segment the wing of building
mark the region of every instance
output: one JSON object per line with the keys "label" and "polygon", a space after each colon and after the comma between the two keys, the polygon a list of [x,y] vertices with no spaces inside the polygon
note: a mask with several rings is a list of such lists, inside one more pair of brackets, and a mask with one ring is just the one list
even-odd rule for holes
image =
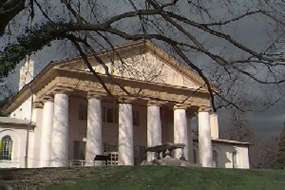
{"label": "wing of building", "polygon": [[[210,99],[209,94],[205,88],[204,83],[198,75],[186,66],[179,63],[165,52],[149,42],[140,41],[118,47],[111,51],[105,51],[95,56],[90,56],[89,61],[96,74],[92,74],[80,58],[68,59],[51,63],[32,79],[33,73],[33,63],[30,59],[20,71],[20,91],[2,108],[2,112],[10,116],[0,118],[0,167],[58,167],[76,164],[91,166],[96,155],[104,155],[108,153],[114,157],[120,165],[137,165],[146,159],[151,160],[154,155],[144,153],[146,148],[168,143],[181,143],[186,145],[183,151],[176,151],[174,156],[178,158],[182,155],[190,162],[205,167],[249,168],[248,143],[228,140],[219,139],[219,128],[217,115],[211,112]],[[190,119],[197,116],[198,126],[198,138],[193,138]],[[98,57],[105,62],[106,67],[98,62]]]}

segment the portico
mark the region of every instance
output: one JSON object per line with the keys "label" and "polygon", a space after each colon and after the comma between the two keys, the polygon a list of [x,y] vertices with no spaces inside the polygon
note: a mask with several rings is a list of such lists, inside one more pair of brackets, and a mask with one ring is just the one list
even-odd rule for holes
{"label": "portico", "polygon": [[[181,143],[186,145],[184,152],[177,151],[174,156],[179,159],[183,155],[187,161],[189,146],[188,139],[194,139],[188,136],[193,134],[187,132],[189,116],[198,114],[199,121],[200,139],[199,148],[203,150],[200,154],[200,161],[202,166],[211,167],[211,141],[209,121],[210,117],[209,110],[203,109],[196,106],[184,104],[178,104],[168,101],[154,100],[149,98],[133,97],[121,97],[115,98],[103,93],[95,92],[86,92],[81,94],[70,88],[66,89],[62,88],[55,88],[54,93],[49,93],[48,98],[43,98],[43,115],[41,136],[40,167],[57,167],[68,166],[74,158],[74,142],[81,142],[85,144],[84,153],[85,165],[90,166],[95,165],[93,161],[96,155],[101,155],[105,152],[104,145],[112,145],[117,147],[119,165],[135,165],[135,147],[140,146],[145,148],[158,145],[165,143]],[[114,107],[112,114],[105,111],[106,107]],[[86,113],[86,118],[79,119],[78,115]],[[107,117],[113,118],[113,122],[103,121]],[[147,160],[152,160],[155,155],[147,155]],[[168,115],[173,115],[168,119]],[[139,122],[134,120],[139,118]]]}

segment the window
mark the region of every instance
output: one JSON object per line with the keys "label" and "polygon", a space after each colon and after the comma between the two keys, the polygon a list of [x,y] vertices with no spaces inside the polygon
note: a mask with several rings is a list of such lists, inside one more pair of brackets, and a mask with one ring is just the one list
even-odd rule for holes
{"label": "window", "polygon": [[237,153],[235,150],[232,154],[232,164],[233,168],[236,168],[237,166]]}
{"label": "window", "polygon": [[82,121],[85,120],[87,120],[87,106],[84,104],[80,104],[79,107],[78,119]]}
{"label": "window", "polygon": [[115,123],[117,122],[116,115],[116,111],[115,107],[103,107],[103,112],[102,117],[103,117],[102,119],[104,123]]}
{"label": "window", "polygon": [[73,146],[73,160],[85,160],[85,145],[86,143],[82,141],[74,141]]}
{"label": "window", "polygon": [[135,126],[139,126],[140,122],[140,121],[139,118],[140,120],[139,115],[139,111],[137,110],[133,110],[133,125]]}
{"label": "window", "polygon": [[1,141],[0,148],[0,160],[11,160],[12,150],[13,142],[10,136],[4,136]]}
{"label": "window", "polygon": [[213,153],[213,167],[218,167],[218,154],[216,150],[214,150]]}

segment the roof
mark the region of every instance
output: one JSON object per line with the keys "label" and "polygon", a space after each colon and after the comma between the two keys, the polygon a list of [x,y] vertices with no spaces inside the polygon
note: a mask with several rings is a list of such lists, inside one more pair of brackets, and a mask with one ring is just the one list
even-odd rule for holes
{"label": "roof", "polygon": [[[150,51],[166,61],[170,65],[175,68],[180,72],[202,86],[204,86],[204,82],[202,78],[189,66],[185,64],[182,64],[176,61],[176,59],[172,57],[162,49],[155,46],[152,42],[148,41],[144,41],[140,40],[114,47],[114,49],[109,50],[105,50],[98,53],[98,56],[114,55],[114,51],[121,52],[131,50],[137,48],[141,48],[146,51]],[[15,96],[11,97],[7,103],[1,109],[2,112],[7,114],[11,112],[10,107],[14,104],[18,104],[15,102],[24,102],[25,99],[32,95],[31,89],[35,89],[35,87],[46,80],[45,75],[50,72],[54,67],[74,62],[80,61],[82,57],[75,57],[73,58],[69,58],[51,62],[43,69],[41,71],[38,75],[36,75],[32,81],[24,86]],[[208,91],[203,89],[203,88],[199,90],[208,93]],[[91,54],[88,58],[92,58]]]}
{"label": "roof", "polygon": [[238,141],[234,140],[222,139],[212,139],[213,142],[222,143],[226,144],[241,145],[250,145],[250,143],[248,142]]}
{"label": "roof", "polygon": [[[212,139],[212,142],[217,143],[224,144],[237,145],[248,146],[252,144],[248,142],[239,141],[235,140],[221,139]],[[198,141],[197,137],[194,137],[194,141],[198,142]]]}
{"label": "roof", "polygon": [[[8,124],[23,125],[29,125],[30,123],[30,121],[26,120],[19,119],[15,118],[7,117],[0,117],[0,124]],[[31,124],[34,125],[34,123]]]}

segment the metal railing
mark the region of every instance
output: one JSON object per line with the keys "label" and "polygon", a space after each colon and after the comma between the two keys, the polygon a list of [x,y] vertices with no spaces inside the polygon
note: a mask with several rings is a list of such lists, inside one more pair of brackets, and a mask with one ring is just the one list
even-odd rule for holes
{"label": "metal railing", "polygon": [[105,165],[110,166],[114,166],[118,165],[118,152],[105,152],[104,155],[109,155],[109,159],[107,160],[106,165],[104,161],[93,161],[79,160],[70,160],[69,163],[69,167],[81,167],[100,166]]}

